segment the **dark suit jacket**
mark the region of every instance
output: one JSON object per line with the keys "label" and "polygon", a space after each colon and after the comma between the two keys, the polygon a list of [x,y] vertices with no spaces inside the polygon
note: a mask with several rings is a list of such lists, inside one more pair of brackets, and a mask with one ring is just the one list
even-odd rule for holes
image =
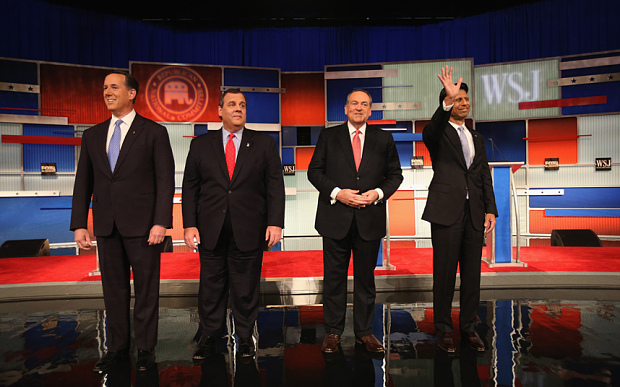
{"label": "dark suit jacket", "polygon": [[[403,179],[398,154],[391,134],[375,126],[367,125],[361,163],[358,171],[356,172],[350,136],[347,123],[335,127],[327,128],[321,131],[315,150],[308,169],[308,179],[319,191],[319,196],[315,227],[322,236],[334,239],[341,239],[345,237],[354,218],[360,235],[365,240],[381,239],[386,233],[386,211],[385,201],[397,190]],[[355,209],[338,201],[332,205],[329,197],[335,187],[358,190],[362,193],[372,189],[379,188],[384,192],[384,198],[380,203],[359,209]]]}
{"label": "dark suit jacket", "polygon": [[228,176],[221,130],[206,133],[193,139],[191,143],[184,174],[182,196],[183,222],[184,228],[197,227],[204,247],[212,251],[215,247],[227,212],[229,211],[236,245],[242,252],[263,248],[266,226],[284,227],[284,214],[285,194],[281,162],[275,141],[267,134],[245,128],[243,134],[232,180]]}
{"label": "dark suit jacket", "polygon": [[448,122],[450,118],[451,111],[445,111],[441,105],[434,114],[429,124],[423,130],[423,140],[430,153],[434,172],[433,178],[430,184],[427,203],[421,219],[438,224],[448,226],[463,216],[467,189],[469,193],[470,212],[475,230],[483,230],[485,214],[490,213],[497,215],[491,175],[488,164],[483,136],[474,130],[470,130],[472,135],[475,148],[474,160],[468,170],[466,166],[461,144],[458,134]]}
{"label": "dark suit jacket", "polygon": [[74,188],[71,222],[70,229],[87,228],[88,209],[92,198],[94,235],[99,236],[107,236],[111,234],[115,223],[120,234],[126,237],[148,236],[152,225],[160,225],[168,228],[172,228],[172,209],[175,186],[174,181],[174,160],[167,131],[165,127],[137,114],[123,142],[114,173],[111,171],[107,157],[106,142],[110,119],[86,130],[83,134],[80,155]]}

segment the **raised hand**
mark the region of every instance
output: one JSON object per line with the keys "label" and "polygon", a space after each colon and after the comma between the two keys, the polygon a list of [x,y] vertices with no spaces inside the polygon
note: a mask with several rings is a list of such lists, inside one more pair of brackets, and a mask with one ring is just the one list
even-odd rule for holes
{"label": "raised hand", "polygon": [[458,94],[462,82],[462,78],[459,78],[456,84],[453,82],[452,75],[453,69],[447,65],[441,68],[441,74],[437,74],[438,77],[445,89],[447,94],[446,95],[445,101],[447,105],[452,104],[454,97]]}

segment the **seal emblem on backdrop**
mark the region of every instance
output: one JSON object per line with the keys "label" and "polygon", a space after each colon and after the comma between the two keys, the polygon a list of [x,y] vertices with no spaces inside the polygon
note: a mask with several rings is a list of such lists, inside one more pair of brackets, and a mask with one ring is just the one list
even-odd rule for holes
{"label": "seal emblem on backdrop", "polygon": [[151,111],[160,121],[167,122],[192,122],[198,119],[202,115],[206,108],[208,103],[208,91],[205,83],[201,76],[193,70],[187,67],[177,66],[169,66],[160,69],[154,73],[148,81],[146,93],[146,101],[148,106]]}

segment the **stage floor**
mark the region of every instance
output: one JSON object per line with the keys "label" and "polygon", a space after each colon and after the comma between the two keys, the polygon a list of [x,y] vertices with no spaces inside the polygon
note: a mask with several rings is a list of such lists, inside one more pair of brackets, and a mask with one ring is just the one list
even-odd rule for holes
{"label": "stage floor", "polygon": [[[376,269],[377,305],[373,326],[374,332],[388,350],[383,358],[374,358],[355,344],[352,328],[352,310],[347,310],[347,325],[342,342],[342,352],[325,358],[319,348],[325,332],[322,311],[322,263],[320,251],[270,252],[265,254],[257,333],[258,351],[256,359],[248,363],[236,360],[234,335],[222,337],[218,345],[218,354],[200,366],[192,365],[191,358],[199,332],[196,301],[199,262],[196,253],[168,253],[162,255],[162,270],[157,368],[143,374],[134,373],[135,349],[132,361],[121,365],[104,377],[92,374],[92,368],[105,348],[105,316],[99,278],[96,272],[96,255],[0,259],[0,386],[296,386],[469,386],[473,385],[502,386],[620,385],[620,259],[620,248],[571,248],[540,247],[522,249],[522,260],[528,266],[489,267],[483,262],[478,331],[487,345],[487,351],[478,356],[459,344],[457,355],[449,358],[435,347],[432,306],[432,249],[393,249],[391,258],[396,270]],[[458,306],[455,302],[453,317],[458,331]]]}
{"label": "stage floor", "polygon": [[258,349],[256,359],[248,363],[236,359],[234,338],[222,337],[218,343],[218,353],[200,366],[192,365],[191,357],[199,331],[195,297],[164,298],[160,312],[157,367],[143,374],[135,373],[135,348],[131,361],[116,367],[105,377],[93,374],[92,369],[105,347],[105,314],[100,300],[64,300],[3,303],[0,315],[0,341],[1,345],[0,386],[339,386],[561,386],[566,385],[619,386],[620,368],[620,294],[616,291],[569,291],[559,294],[552,290],[541,291],[518,290],[504,292],[504,298],[481,301],[478,313],[480,320],[478,331],[489,349],[479,356],[457,342],[457,355],[450,357],[436,347],[432,319],[432,305],[421,298],[419,292],[384,293],[377,305],[373,326],[374,334],[385,343],[387,351],[384,357],[373,357],[362,347],[356,346],[351,326],[352,314],[349,307],[340,353],[325,358],[319,349],[324,331],[322,305],[263,305],[259,314],[257,331]]}

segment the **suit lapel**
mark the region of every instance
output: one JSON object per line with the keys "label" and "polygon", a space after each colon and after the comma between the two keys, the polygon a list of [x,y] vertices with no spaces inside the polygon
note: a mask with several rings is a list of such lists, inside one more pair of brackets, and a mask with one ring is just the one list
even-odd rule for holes
{"label": "suit lapel", "polygon": [[109,119],[104,122],[93,128],[95,131],[94,141],[95,146],[94,157],[98,158],[101,163],[105,164],[110,175],[112,175],[107,154],[106,146],[107,142],[107,136],[111,119]]}
{"label": "suit lapel", "polygon": [[337,136],[337,140],[343,150],[343,154],[345,158],[354,170],[355,168],[355,159],[354,159],[352,146],[350,134],[348,129],[348,125],[346,123],[342,126],[342,130],[338,131]]}
{"label": "suit lapel", "polygon": [[117,161],[115,171],[118,171],[129,154],[132,146],[136,139],[144,129],[144,122],[141,116],[136,115],[123,141]]}
{"label": "suit lapel", "polygon": [[211,142],[212,148],[213,146],[213,151],[216,156],[215,158],[219,165],[223,175],[224,175],[226,180],[229,180],[228,169],[227,170],[226,158],[223,146],[223,135],[222,133],[223,129],[221,129],[213,133],[213,137]]}
{"label": "suit lapel", "polygon": [[364,142],[362,153],[362,157],[360,165],[359,170],[362,170],[367,165],[372,165],[372,158],[374,154],[374,149],[377,143],[375,139],[379,129],[374,127],[368,126],[367,124]]}
{"label": "suit lapel", "polygon": [[459,136],[455,128],[449,123],[447,125],[446,132],[445,132],[456,153],[457,153],[464,169],[467,169],[462,146]]}
{"label": "suit lapel", "polygon": [[252,131],[245,128],[243,134],[238,154],[236,159],[234,172],[231,180],[231,184],[237,178],[243,165],[248,158],[250,152],[254,143],[253,140],[253,135]]}

